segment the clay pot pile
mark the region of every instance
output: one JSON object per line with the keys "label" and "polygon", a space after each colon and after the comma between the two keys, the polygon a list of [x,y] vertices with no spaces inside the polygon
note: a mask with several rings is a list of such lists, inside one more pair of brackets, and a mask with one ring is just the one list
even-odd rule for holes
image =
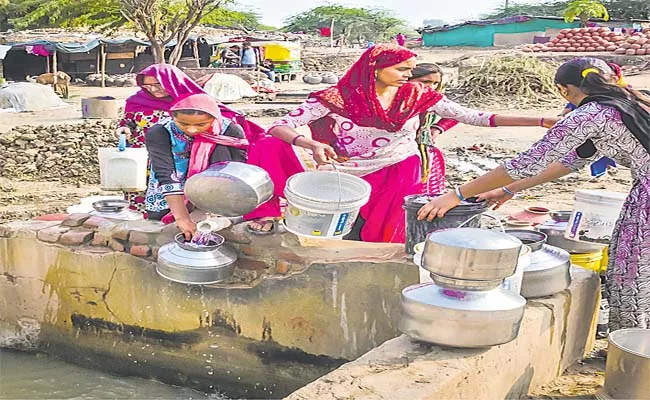
{"label": "clay pot pile", "polygon": [[620,55],[650,55],[650,28],[646,28],[641,32],[636,33],[625,40],[619,44],[619,48],[615,49],[614,53]]}
{"label": "clay pot pile", "polygon": [[332,72],[311,72],[303,76],[303,82],[310,84],[318,84],[322,83],[327,84],[335,84],[339,81],[337,75]]}
{"label": "clay pot pile", "polygon": [[0,176],[12,179],[31,181],[58,181],[67,183],[86,184],[99,184],[99,164],[97,155],[98,147],[107,147],[116,146],[116,140],[113,134],[115,128],[111,121],[87,121],[80,124],[55,125],[51,126],[20,126],[0,135]]}
{"label": "clay pot pile", "polygon": [[550,42],[546,44],[540,44],[528,45],[522,49],[525,52],[614,52],[625,39],[623,35],[611,31],[607,28],[575,28],[573,29],[564,29]]}
{"label": "clay pot pile", "polygon": [[[105,86],[110,87],[133,87],[137,86],[136,78],[136,74],[123,74],[119,75],[105,75]],[[101,74],[91,74],[86,78],[85,83],[90,86],[101,86],[102,76]]]}

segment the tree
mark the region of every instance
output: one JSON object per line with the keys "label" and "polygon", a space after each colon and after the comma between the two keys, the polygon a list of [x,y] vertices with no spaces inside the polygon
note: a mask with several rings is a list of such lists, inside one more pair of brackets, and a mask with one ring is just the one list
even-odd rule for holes
{"label": "tree", "polygon": [[290,17],[286,22],[283,31],[303,31],[317,34],[320,28],[329,27],[334,22],[333,36],[344,35],[345,39],[354,38],[360,43],[364,40],[382,40],[394,35],[401,31],[407,31],[405,22],[397,18],[391,17],[388,12],[384,10],[360,8],[351,8],[338,5],[331,5],[317,7],[303,13]]}
{"label": "tree", "polygon": [[534,16],[560,16],[567,6],[569,2],[567,1],[556,1],[552,2],[545,2],[540,4],[512,3],[499,7],[487,14],[482,16],[483,19],[498,19],[507,17],[523,15]]}
{"label": "tree", "polygon": [[175,40],[176,44],[169,57],[169,63],[175,65],[181,58],[183,46],[189,38],[191,32],[200,22],[203,17],[218,9],[223,4],[224,0],[187,0],[183,1],[169,0],[120,0],[120,14],[139,31],[143,33],[151,43],[151,48],[155,63],[165,63],[164,50],[166,45]]}
{"label": "tree", "polygon": [[626,19],[626,20],[633,19],[650,19],[650,1],[646,0],[611,0],[602,2],[608,11],[611,18]]}
{"label": "tree", "polygon": [[256,15],[232,10],[223,6],[231,0],[17,0],[10,3],[12,13],[5,24],[18,29],[50,27],[94,27],[107,31],[124,27],[131,28],[144,34],[151,43],[152,54],[156,63],[165,63],[164,52],[165,46],[175,40],[177,44],[169,57],[169,62],[176,65],[182,54],[182,49],[192,30],[201,22],[211,25],[235,27],[246,26],[254,29],[258,24]]}
{"label": "tree", "polygon": [[566,22],[572,22],[576,19],[579,19],[582,27],[586,27],[590,18],[602,18],[606,21],[609,20],[609,15],[605,6],[599,0],[572,0],[564,12],[564,17]]}

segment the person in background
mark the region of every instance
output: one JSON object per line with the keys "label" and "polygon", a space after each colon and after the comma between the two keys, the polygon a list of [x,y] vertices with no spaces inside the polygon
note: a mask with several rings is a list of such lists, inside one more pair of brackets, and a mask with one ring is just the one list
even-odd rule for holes
{"label": "person in background", "polygon": [[275,66],[272,60],[266,58],[260,67],[260,71],[264,73],[272,82],[275,82]]}
{"label": "person in background", "polygon": [[241,59],[241,54],[239,46],[233,46],[231,47],[227,47],[222,51],[220,56],[222,61],[222,64],[227,67],[239,67]]}
{"label": "person in background", "polygon": [[606,274],[607,295],[610,307],[609,318],[609,331],[630,328],[650,329],[650,117],[650,96],[621,84],[616,72],[604,61],[594,58],[580,58],[565,63],[556,71],[555,82],[563,97],[578,108],[552,127],[543,138],[526,151],[494,170],[432,201],[421,208],[417,217],[430,220],[444,215],[466,197],[479,196],[498,206],[504,193],[509,194],[514,185],[524,189],[559,178],[583,167],[600,157],[606,156],[631,169],[634,182],[617,221],[609,246],[609,263]]}
{"label": "person in background", "polygon": [[[454,120],[442,118],[431,112],[427,112],[420,115],[420,125],[416,137],[422,163],[421,176],[425,194],[439,194],[445,192],[445,165],[443,153],[435,146],[435,141],[438,136],[444,132],[454,127],[458,122]],[[443,71],[438,65],[430,63],[420,63],[412,70],[412,77],[408,79],[411,82],[419,82],[437,91],[442,93]]]}
{"label": "person in background", "polygon": [[256,68],[260,63],[260,58],[259,53],[257,49],[252,47],[251,42],[246,41],[243,44],[241,55],[241,59],[240,63],[241,67],[246,68]]}
{"label": "person in background", "polygon": [[145,134],[146,146],[151,164],[149,183],[146,195],[146,207],[149,219],[170,223],[175,220],[180,231],[185,234],[186,239],[190,240],[196,232],[196,226],[190,217],[190,204],[185,200],[183,190],[185,182],[192,176],[207,169],[211,164],[226,161],[245,162],[248,144],[242,127],[222,117],[218,102],[206,93],[192,95],[179,99],[170,109],[173,119],[154,126]]}
{"label": "person in background", "polygon": [[[469,109],[451,101],[435,90],[422,84],[408,82],[416,65],[415,53],[399,45],[382,44],[367,50],[335,86],[312,94],[301,106],[273,124],[268,130],[269,137],[259,140],[250,150],[249,163],[264,168],[270,175],[274,183],[274,198],[247,216],[249,231],[264,233],[274,230],[273,218],[281,216],[280,198],[283,194],[287,179],[295,174],[336,162],[338,171],[360,177],[368,182],[372,188],[369,202],[361,210],[351,238],[371,242],[386,242],[403,243],[405,239],[405,215],[402,207],[405,196],[422,192],[421,165],[416,137],[421,115],[429,110],[443,117],[478,126],[527,126],[552,125],[556,121],[534,118],[502,116]],[[309,125],[311,138],[299,133],[296,128]]]}
{"label": "person in background", "polygon": [[397,42],[398,45],[403,46],[405,45],[406,41],[406,36],[400,32],[400,33],[397,34],[395,38]]}
{"label": "person in background", "polygon": [[[146,68],[137,75],[136,80],[140,90],[126,100],[124,113],[118,124],[117,135],[126,134],[128,147],[138,148],[145,146],[145,137],[148,130],[156,124],[164,122],[170,118],[169,109],[176,100],[190,94],[203,93],[203,90],[182,71],[177,67],[167,64],[156,64]],[[129,203],[130,209],[145,213],[145,192],[127,192],[124,197]]]}
{"label": "person in background", "polygon": [[198,48],[200,67],[205,68],[210,64],[210,59],[212,55],[212,48],[205,38],[199,38]]}

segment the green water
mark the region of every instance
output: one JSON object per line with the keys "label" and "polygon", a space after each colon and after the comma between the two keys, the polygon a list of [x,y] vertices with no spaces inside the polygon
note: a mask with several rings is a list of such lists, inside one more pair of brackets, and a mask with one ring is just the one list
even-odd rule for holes
{"label": "green water", "polygon": [[54,359],[42,354],[31,354],[4,350],[0,350],[0,399],[86,399],[90,400],[103,399],[181,399],[185,400],[196,399],[204,399],[219,400],[225,397],[198,392],[188,388],[172,386],[151,380],[132,377],[121,377],[81,367]]}

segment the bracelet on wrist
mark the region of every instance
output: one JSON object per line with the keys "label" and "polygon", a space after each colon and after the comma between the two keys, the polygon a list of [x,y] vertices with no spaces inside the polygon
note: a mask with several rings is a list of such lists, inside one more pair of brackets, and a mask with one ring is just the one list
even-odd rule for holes
{"label": "bracelet on wrist", "polygon": [[545,118],[541,118],[540,121],[540,125],[541,127],[545,127]]}
{"label": "bracelet on wrist", "polygon": [[464,198],[460,190],[460,187],[456,187],[454,190],[454,191],[456,195],[459,199],[461,201],[466,201],[466,200],[465,196]]}
{"label": "bracelet on wrist", "polygon": [[504,185],[501,189],[507,194],[513,196],[515,195],[515,192],[512,191],[505,186]]}
{"label": "bracelet on wrist", "polygon": [[292,145],[295,146],[296,146],[297,140],[298,142],[298,139],[306,137],[303,135],[296,135],[291,142]]}

